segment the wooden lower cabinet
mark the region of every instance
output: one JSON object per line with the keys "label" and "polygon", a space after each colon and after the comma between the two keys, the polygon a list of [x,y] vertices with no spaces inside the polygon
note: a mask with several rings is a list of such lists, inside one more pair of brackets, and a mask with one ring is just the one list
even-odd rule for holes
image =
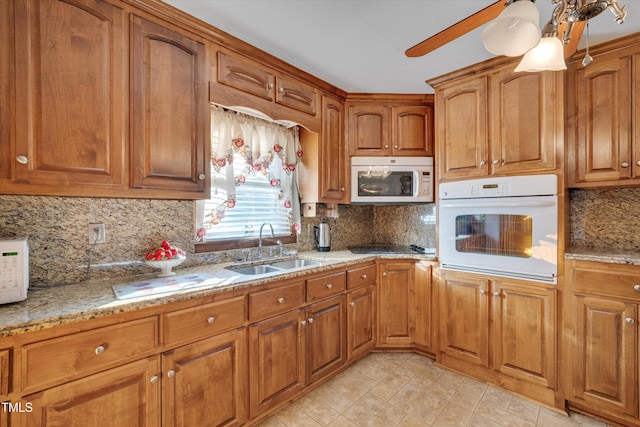
{"label": "wooden lower cabinet", "polygon": [[238,426],[243,424],[245,419],[246,370],[245,337],[244,327],[234,330],[175,349],[162,355],[162,425],[166,427],[187,427],[199,425],[216,426]]}
{"label": "wooden lower cabinet", "polygon": [[306,377],[307,385],[326,377],[341,367],[346,362],[346,328],[345,295],[340,295],[309,306],[307,310],[306,337]]}
{"label": "wooden lower cabinet", "polygon": [[353,290],[347,293],[347,360],[351,361],[358,358],[367,353],[375,347],[377,341],[376,336],[376,291],[375,285],[370,285]]}
{"label": "wooden lower cabinet", "polygon": [[540,283],[489,278],[483,276],[463,273],[442,272],[440,283],[440,344],[438,358],[442,364],[504,387],[556,407],[563,407],[565,401],[558,395],[557,366],[557,290],[554,286]]}
{"label": "wooden lower cabinet", "polygon": [[566,264],[568,291],[564,303],[569,314],[565,320],[565,329],[567,360],[573,366],[567,378],[567,398],[570,406],[606,418],[623,425],[640,426],[640,329],[638,325],[640,310],[640,267],[632,265],[612,264],[574,260],[569,260]]}
{"label": "wooden lower cabinet", "polygon": [[128,426],[160,426],[160,357],[154,356],[147,359],[140,360],[67,383],[24,397],[23,401],[32,403],[32,412],[19,413],[16,417],[19,421],[16,425],[24,427],[93,426],[117,427]]}
{"label": "wooden lower cabinet", "polygon": [[306,310],[301,308],[249,325],[249,383],[250,387],[249,398],[251,419],[275,407],[291,398],[305,387],[305,349],[304,332],[306,320]]}
{"label": "wooden lower cabinet", "polygon": [[379,262],[380,274],[378,291],[380,296],[379,300],[379,329],[378,346],[384,348],[413,348],[425,351],[430,351],[432,346],[431,273],[431,264],[427,262],[403,261]]}

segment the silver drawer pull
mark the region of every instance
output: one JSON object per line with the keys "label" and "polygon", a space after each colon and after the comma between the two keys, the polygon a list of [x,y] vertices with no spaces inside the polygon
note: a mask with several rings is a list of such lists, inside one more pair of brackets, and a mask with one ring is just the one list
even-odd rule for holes
{"label": "silver drawer pull", "polygon": [[167,376],[170,378],[175,376],[175,372],[174,370],[170,370],[167,372]]}
{"label": "silver drawer pull", "polygon": [[622,162],[621,166],[622,168],[626,168],[629,167],[629,163],[627,162]]}
{"label": "silver drawer pull", "polygon": [[285,302],[285,298],[281,297],[279,297],[278,299],[277,297],[277,302],[281,304]]}
{"label": "silver drawer pull", "polygon": [[198,177],[199,180],[205,180],[206,176],[205,174],[199,174]]}
{"label": "silver drawer pull", "polygon": [[633,324],[635,323],[635,319],[630,317],[626,318],[625,321],[629,324]]}
{"label": "silver drawer pull", "polygon": [[499,297],[501,295],[499,291],[495,291],[493,294],[494,297]]}
{"label": "silver drawer pull", "polygon": [[634,290],[639,291],[640,293],[640,284],[634,284],[634,287],[633,285]]}
{"label": "silver drawer pull", "polygon": [[215,322],[216,318],[213,316],[211,316],[207,318],[207,323],[209,324],[213,324]]}
{"label": "silver drawer pull", "polygon": [[25,156],[24,155],[20,155],[16,157],[17,162],[21,164],[27,164],[29,159]]}
{"label": "silver drawer pull", "polygon": [[333,285],[330,283],[326,285],[327,289],[332,289]]}
{"label": "silver drawer pull", "polygon": [[155,375],[150,378],[150,383],[157,383],[159,379],[160,378],[156,375]]}
{"label": "silver drawer pull", "polygon": [[100,355],[105,352],[105,347],[101,345],[97,347],[96,346],[95,353],[96,355]]}
{"label": "silver drawer pull", "polygon": [[484,295],[488,292],[484,289],[480,289],[480,291],[479,291],[481,295]]}

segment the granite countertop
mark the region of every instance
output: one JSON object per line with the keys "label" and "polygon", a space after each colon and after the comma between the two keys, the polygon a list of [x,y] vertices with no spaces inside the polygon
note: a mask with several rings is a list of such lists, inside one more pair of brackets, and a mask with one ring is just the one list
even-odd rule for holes
{"label": "granite countertop", "polygon": [[[215,279],[207,281],[206,285],[192,289],[128,299],[117,299],[111,286],[120,284],[150,279],[156,277],[157,273],[116,279],[98,279],[76,284],[36,288],[30,288],[26,301],[0,306],[0,338],[72,322],[107,316],[118,313],[136,310],[250,286],[284,280],[305,274],[314,273],[382,258],[434,260],[434,255],[403,254],[391,255],[357,255],[345,250],[332,252],[306,252],[298,254],[297,258],[321,262],[320,266],[300,268],[280,274],[260,277],[241,275],[225,267],[241,265],[234,263],[220,263],[175,270],[177,275],[202,273],[211,275]],[[263,260],[259,263],[266,263],[294,258],[286,257],[281,259],[271,260]]]}
{"label": "granite countertop", "polygon": [[565,259],[600,262],[614,264],[640,265],[640,251],[614,249],[608,248],[601,248],[574,247],[566,249],[565,253]]}

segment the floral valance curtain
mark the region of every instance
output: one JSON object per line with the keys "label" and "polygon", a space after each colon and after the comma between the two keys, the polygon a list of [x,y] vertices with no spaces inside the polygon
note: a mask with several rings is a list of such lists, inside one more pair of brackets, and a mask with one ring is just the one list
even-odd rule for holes
{"label": "floral valance curtain", "polygon": [[289,212],[289,224],[292,230],[299,233],[300,227],[300,207],[297,183],[297,166],[303,154],[299,139],[298,127],[287,128],[283,126],[250,116],[221,108],[212,105],[211,127],[212,143],[211,150],[212,172],[212,194],[218,189],[225,195],[225,200],[221,200],[215,209],[207,215],[213,225],[219,222],[224,216],[227,209],[232,209],[236,203],[236,187],[244,183],[249,175],[263,175],[272,186],[280,189],[278,200]]}

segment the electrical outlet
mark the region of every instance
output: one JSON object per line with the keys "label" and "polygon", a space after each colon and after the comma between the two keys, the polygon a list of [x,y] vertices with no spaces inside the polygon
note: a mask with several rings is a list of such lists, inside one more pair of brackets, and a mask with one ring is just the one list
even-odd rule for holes
{"label": "electrical outlet", "polygon": [[88,224],[88,236],[90,244],[102,244],[106,243],[105,225],[102,223],[98,223],[94,224]]}

